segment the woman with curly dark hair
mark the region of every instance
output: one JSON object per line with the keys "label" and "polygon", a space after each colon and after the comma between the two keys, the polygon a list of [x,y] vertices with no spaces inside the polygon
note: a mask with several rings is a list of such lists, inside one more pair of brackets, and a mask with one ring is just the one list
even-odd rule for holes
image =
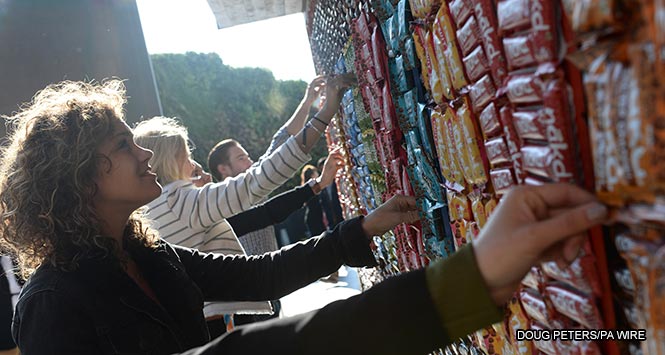
{"label": "woman with curly dark hair", "polygon": [[[124,87],[118,80],[99,85],[68,81],[48,87],[10,119],[9,144],[4,148],[0,173],[0,197],[2,244],[17,256],[24,275],[31,277],[22,290],[14,315],[13,334],[22,354],[249,354],[262,353],[291,354],[422,354],[501,318],[497,307],[507,300],[531,266],[545,254],[569,263],[576,255],[584,239],[580,232],[604,219],[605,209],[588,193],[566,184],[520,189],[506,197],[476,242],[443,262],[434,263],[427,268],[392,278],[362,294],[298,317],[280,319],[239,328],[211,342],[202,311],[204,301],[249,301],[276,299],[338,269],[344,263],[353,266],[375,265],[369,237],[382,234],[400,222],[416,220],[415,199],[397,195],[369,215],[340,223],[334,230],[275,252],[259,256],[225,256],[168,244],[146,225],[138,209],[161,194],[161,188],[148,163],[153,153],[135,144],[131,129],[123,122]],[[519,258],[505,257],[512,252]]]}

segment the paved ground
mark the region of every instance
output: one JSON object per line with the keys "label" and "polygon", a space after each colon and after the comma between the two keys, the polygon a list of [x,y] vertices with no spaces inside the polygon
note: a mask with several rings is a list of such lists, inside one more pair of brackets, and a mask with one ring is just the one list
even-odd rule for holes
{"label": "paved ground", "polygon": [[282,308],[280,317],[287,317],[318,309],[332,302],[350,297],[360,293],[360,284],[356,270],[343,265],[339,270],[339,281],[336,283],[317,281],[309,285],[282,298],[281,303]]}

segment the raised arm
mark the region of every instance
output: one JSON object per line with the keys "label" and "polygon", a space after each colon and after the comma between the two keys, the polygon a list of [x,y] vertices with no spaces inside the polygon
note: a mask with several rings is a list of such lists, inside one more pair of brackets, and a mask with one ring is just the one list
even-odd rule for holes
{"label": "raised arm", "polygon": [[189,213],[190,219],[189,223],[193,226],[208,227],[224,218],[228,218],[246,210],[260,201],[285,182],[307,162],[312,159],[309,153],[321,136],[330,121],[338,110],[342,94],[356,79],[351,75],[340,75],[327,80],[326,87],[326,103],[313,120],[309,121],[297,135],[288,139],[286,143],[275,150],[269,157],[245,172],[216,184],[208,184],[199,189],[182,190],[168,198],[171,205],[181,204],[177,209]]}

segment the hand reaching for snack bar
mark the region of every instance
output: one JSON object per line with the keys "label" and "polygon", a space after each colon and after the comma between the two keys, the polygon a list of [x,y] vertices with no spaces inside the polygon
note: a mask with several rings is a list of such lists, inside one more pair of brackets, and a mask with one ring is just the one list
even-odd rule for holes
{"label": "hand reaching for snack bar", "polygon": [[395,195],[365,217],[362,222],[362,227],[366,235],[369,237],[381,235],[401,223],[413,223],[419,219],[418,212],[416,206],[416,198],[411,196]]}
{"label": "hand reaching for snack bar", "polygon": [[343,157],[341,153],[341,148],[336,148],[330,152],[323,166],[321,174],[317,179],[322,189],[333,183],[337,172],[343,165]]}
{"label": "hand reaching for snack bar", "polygon": [[588,229],[605,221],[607,217],[607,208],[598,202],[592,194],[578,187],[568,184],[548,184],[541,186],[523,186],[515,188],[506,195],[474,243],[476,259],[480,271],[496,304],[501,306],[509,299],[530,268],[538,262],[555,259],[559,264],[569,264],[576,258],[585,240]]}
{"label": "hand reaching for snack bar", "polygon": [[352,72],[334,76],[328,76],[325,85],[325,101],[321,110],[317,116],[323,120],[329,122],[332,118],[339,108],[343,93],[351,86],[356,83],[356,77]]}
{"label": "hand reaching for snack bar", "polygon": [[326,85],[327,77],[323,75],[319,75],[312,80],[308,85],[306,90],[305,99],[310,102],[312,102],[318,98],[322,94],[325,89]]}

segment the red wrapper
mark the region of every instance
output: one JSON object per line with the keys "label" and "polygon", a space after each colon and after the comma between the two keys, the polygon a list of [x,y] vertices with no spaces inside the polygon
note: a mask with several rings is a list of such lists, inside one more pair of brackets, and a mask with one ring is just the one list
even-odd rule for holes
{"label": "red wrapper", "polygon": [[541,270],[537,267],[533,266],[521,282],[521,284],[536,291],[539,291],[541,283],[543,283],[543,276]]}
{"label": "red wrapper", "polygon": [[372,67],[372,71],[374,66],[374,61],[371,48],[370,49],[370,44],[366,43],[365,43],[361,46],[360,51],[360,58],[362,62]]}
{"label": "red wrapper", "polygon": [[401,173],[402,166],[402,162],[401,158],[397,158],[390,161],[390,167],[391,167],[389,172],[387,172],[388,177],[386,182],[390,190],[403,190],[402,180]]}
{"label": "red wrapper", "polygon": [[464,56],[468,55],[474,48],[481,44],[480,35],[480,31],[478,27],[477,23],[474,17],[470,17],[470,18],[462,27],[457,30],[457,38],[458,44]]}
{"label": "red wrapper", "polygon": [[369,85],[362,88],[363,96],[365,99],[369,108],[369,113],[373,120],[377,120],[381,119],[382,115],[382,106],[379,98],[374,95]]}
{"label": "red wrapper", "polygon": [[490,177],[496,194],[501,195],[507,193],[509,189],[516,185],[514,177],[511,169],[503,168],[505,169],[496,169],[490,171]]}
{"label": "red wrapper", "polygon": [[383,154],[384,154],[382,162],[388,162],[398,157],[398,153],[399,147],[398,142],[393,135],[392,132],[387,132],[384,134],[379,135],[382,147]]}
{"label": "red wrapper", "polygon": [[474,5],[474,13],[478,25],[486,56],[490,65],[493,83],[497,87],[501,86],[507,74],[507,68],[504,56],[502,52],[502,45],[497,32],[497,21],[495,15],[495,9],[492,0],[477,0]]}
{"label": "red wrapper", "polygon": [[505,91],[511,103],[515,105],[526,104],[534,104],[542,102],[543,95],[546,90],[546,83],[541,76],[531,74],[524,74],[520,75],[514,75],[510,77],[506,85],[501,91]]}
{"label": "red wrapper", "polygon": [[560,313],[579,323],[589,329],[603,329],[603,323],[593,298],[575,291],[566,288],[555,284],[545,286],[545,291],[555,309]]}
{"label": "red wrapper", "polygon": [[470,80],[470,81],[474,82],[489,71],[489,67],[487,61],[487,59],[481,46],[479,46],[467,56],[463,60],[466,71],[466,75]]}
{"label": "red wrapper", "polygon": [[547,90],[543,99],[543,106],[536,109],[522,110],[515,110],[513,113],[513,121],[515,129],[522,140],[530,140],[545,141],[554,145],[569,142],[571,142],[572,133],[570,129],[572,118],[568,116],[568,112],[565,108],[567,103],[562,96],[563,87],[558,86],[552,86]]}
{"label": "red wrapper", "polygon": [[523,307],[526,313],[531,319],[535,320],[549,328],[550,326],[550,316],[545,303],[541,295],[536,292],[533,292],[529,290],[521,290],[520,293],[520,299]]}
{"label": "red wrapper", "polygon": [[562,143],[561,145],[553,146],[525,146],[521,149],[524,166],[526,172],[548,179],[554,182],[574,182],[574,162],[571,156],[563,154],[568,148],[568,144]]}
{"label": "red wrapper", "polygon": [[556,61],[558,58],[556,43],[554,37],[541,32],[533,32],[519,35],[515,37],[505,37],[503,40],[504,51],[506,55],[506,61],[510,71],[537,65],[543,63]]}
{"label": "red wrapper", "polygon": [[452,0],[449,4],[450,11],[453,18],[458,28],[462,26],[462,25],[469,17],[473,12],[473,10],[471,6],[471,2],[464,0]]}
{"label": "red wrapper", "polygon": [[396,114],[393,103],[391,94],[388,85],[383,85],[382,92],[383,110],[382,120],[383,124],[381,129],[387,131],[392,131],[395,126],[396,118]]}
{"label": "red wrapper", "polygon": [[540,32],[549,33],[552,37],[556,32],[554,2],[550,0],[506,0],[499,1],[497,10],[499,27],[502,32],[511,32],[519,30],[529,29],[535,32]]}
{"label": "red wrapper", "polygon": [[485,142],[485,145],[487,157],[492,167],[497,167],[511,162],[511,157],[506,143],[503,137],[498,137]]}
{"label": "red wrapper", "polygon": [[589,295],[593,295],[600,296],[601,292],[601,287],[599,282],[595,265],[595,258],[590,255],[585,255],[576,259],[566,269],[560,269],[556,262],[546,262],[541,265],[543,272],[548,276],[554,279],[568,284],[584,292]]}
{"label": "red wrapper", "polygon": [[498,113],[495,106],[494,102],[490,102],[480,114],[479,117],[480,126],[486,140],[487,139],[496,136],[502,132],[502,128],[499,119]]}
{"label": "red wrapper", "polygon": [[352,21],[354,27],[355,33],[358,34],[360,39],[364,42],[369,42],[371,39],[372,30],[370,28],[368,24],[366,16],[365,17],[364,13]]}
{"label": "red wrapper", "polygon": [[504,137],[506,141],[513,165],[516,180],[518,184],[522,184],[526,176],[521,149],[522,143],[514,128],[513,123],[512,108],[505,106],[500,109],[499,117],[503,127]]}
{"label": "red wrapper", "polygon": [[473,103],[474,112],[479,112],[494,98],[496,94],[496,90],[494,85],[489,75],[485,75],[473,85],[469,91],[469,95],[472,103]]}
{"label": "red wrapper", "polygon": [[531,0],[506,0],[504,1],[498,1],[497,8],[499,28],[503,31],[508,31],[516,29],[528,27],[530,24],[530,4]]}
{"label": "red wrapper", "polygon": [[374,66],[375,75],[377,80],[384,79],[385,77],[384,73],[387,67],[387,63],[386,61],[387,55],[385,47],[385,42],[383,36],[382,31],[378,25],[374,29],[372,36],[372,50]]}

